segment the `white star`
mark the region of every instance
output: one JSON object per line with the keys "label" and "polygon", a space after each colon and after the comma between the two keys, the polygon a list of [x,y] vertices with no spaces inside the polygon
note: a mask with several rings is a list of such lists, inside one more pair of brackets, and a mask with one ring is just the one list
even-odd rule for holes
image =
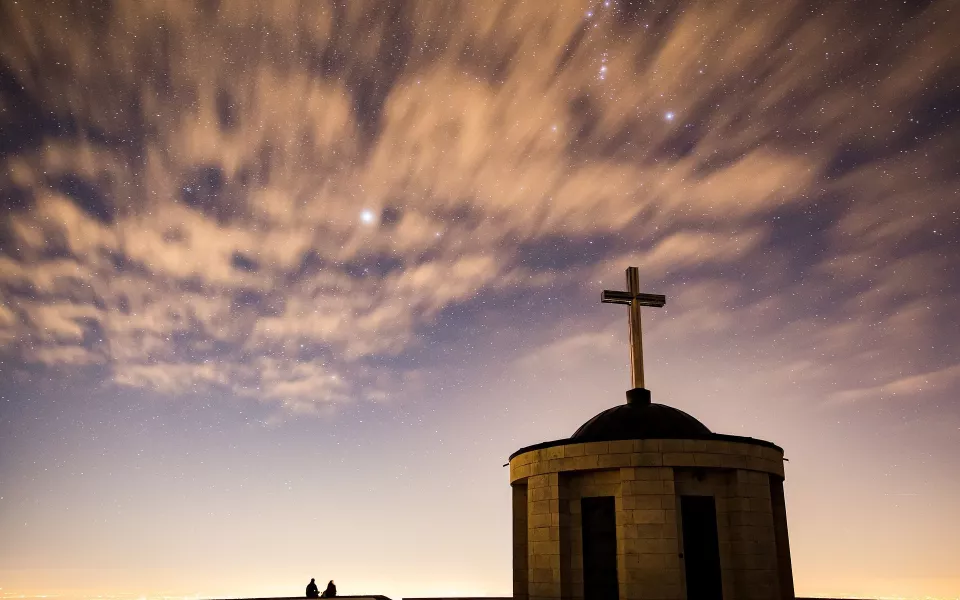
{"label": "white star", "polygon": [[370,209],[364,209],[360,214],[360,218],[363,223],[368,224],[372,224],[375,220],[375,214]]}

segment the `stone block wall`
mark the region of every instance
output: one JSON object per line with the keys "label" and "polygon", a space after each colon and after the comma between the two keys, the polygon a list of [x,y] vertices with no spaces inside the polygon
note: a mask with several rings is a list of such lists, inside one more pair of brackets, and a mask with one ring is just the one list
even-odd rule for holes
{"label": "stone block wall", "polygon": [[[682,524],[678,523],[679,495],[707,495],[715,497],[724,595],[727,600],[744,599],[789,600],[784,587],[783,543],[777,543],[777,535],[785,538],[786,522],[776,524],[769,482],[783,480],[782,451],[754,444],[715,440],[634,440],[554,446],[519,454],[509,462],[515,503],[526,501],[526,512],[514,504],[515,597],[532,600],[583,599],[582,538],[580,527],[580,499],[593,496],[613,496],[616,504],[618,575],[622,600],[682,600],[685,596],[682,550]],[[518,543],[525,526],[526,540]]]}
{"label": "stone block wall", "polygon": [[773,512],[774,530],[777,552],[777,565],[781,599],[793,599],[795,595],[787,522],[784,491],[783,486],[784,478],[776,475],[769,475],[772,508]]}
{"label": "stone block wall", "polygon": [[528,593],[529,600],[549,600],[563,597],[561,590],[561,547],[560,540],[561,524],[567,526],[568,514],[561,513],[561,497],[566,500],[565,489],[562,494],[559,473],[549,473],[530,477],[527,481],[527,501]]}
{"label": "stone block wall", "polygon": [[674,470],[668,467],[631,467],[619,469],[623,490],[622,505],[623,510],[618,512],[618,551],[620,579],[620,597],[625,600],[642,599],[682,599],[680,560],[679,555]]}
{"label": "stone block wall", "polygon": [[739,468],[731,475],[728,512],[729,526],[729,547],[731,567],[735,588],[735,597],[749,600],[780,599],[775,532],[768,474]]}

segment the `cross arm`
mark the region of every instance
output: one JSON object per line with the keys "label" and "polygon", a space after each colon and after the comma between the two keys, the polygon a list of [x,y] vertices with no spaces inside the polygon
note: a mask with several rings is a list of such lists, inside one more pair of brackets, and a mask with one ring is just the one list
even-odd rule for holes
{"label": "cross arm", "polygon": [[665,295],[649,294],[643,293],[641,294],[637,294],[636,299],[638,303],[642,306],[661,307],[665,305],[666,299]]}
{"label": "cross arm", "polygon": [[601,303],[611,303],[629,305],[633,302],[633,297],[629,292],[619,291],[604,290],[601,295]]}
{"label": "cross arm", "polygon": [[629,305],[635,301],[641,306],[661,307],[665,305],[666,299],[665,295],[649,294],[642,293],[634,296],[628,292],[604,290],[601,296],[601,303],[611,303]]}

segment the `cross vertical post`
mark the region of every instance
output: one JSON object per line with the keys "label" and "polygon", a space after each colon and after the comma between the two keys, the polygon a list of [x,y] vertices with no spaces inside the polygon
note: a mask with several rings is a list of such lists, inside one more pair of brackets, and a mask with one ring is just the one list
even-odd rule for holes
{"label": "cross vertical post", "polygon": [[662,295],[639,293],[639,275],[637,267],[627,267],[626,276],[627,291],[617,291],[603,290],[600,302],[629,305],[628,319],[630,336],[630,357],[632,384],[635,389],[645,389],[641,321],[641,306],[661,307],[665,305],[666,297]]}
{"label": "cross vertical post", "polygon": [[[630,359],[633,388],[645,388],[641,318],[640,302],[632,301],[629,307]],[[639,276],[637,268],[631,267],[626,270],[627,288],[629,293],[634,299],[639,293]]]}

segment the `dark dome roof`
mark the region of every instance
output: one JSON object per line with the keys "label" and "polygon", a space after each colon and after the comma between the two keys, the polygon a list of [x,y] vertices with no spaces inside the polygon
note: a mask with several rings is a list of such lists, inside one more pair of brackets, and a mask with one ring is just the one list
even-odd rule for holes
{"label": "dark dome roof", "polygon": [[727,441],[768,447],[783,452],[782,448],[770,442],[753,438],[713,433],[695,418],[680,410],[664,405],[651,403],[649,389],[635,388],[626,392],[628,404],[613,407],[600,413],[585,423],[569,438],[544,442],[524,447],[511,454],[510,460],[524,453],[551,447],[590,442],[645,439],[690,439]]}
{"label": "dark dome roof", "polygon": [[685,412],[668,406],[652,403],[648,401],[632,401],[627,404],[613,407],[600,413],[582,425],[570,438],[570,443],[642,439],[698,439],[709,438],[714,436],[706,426]]}

